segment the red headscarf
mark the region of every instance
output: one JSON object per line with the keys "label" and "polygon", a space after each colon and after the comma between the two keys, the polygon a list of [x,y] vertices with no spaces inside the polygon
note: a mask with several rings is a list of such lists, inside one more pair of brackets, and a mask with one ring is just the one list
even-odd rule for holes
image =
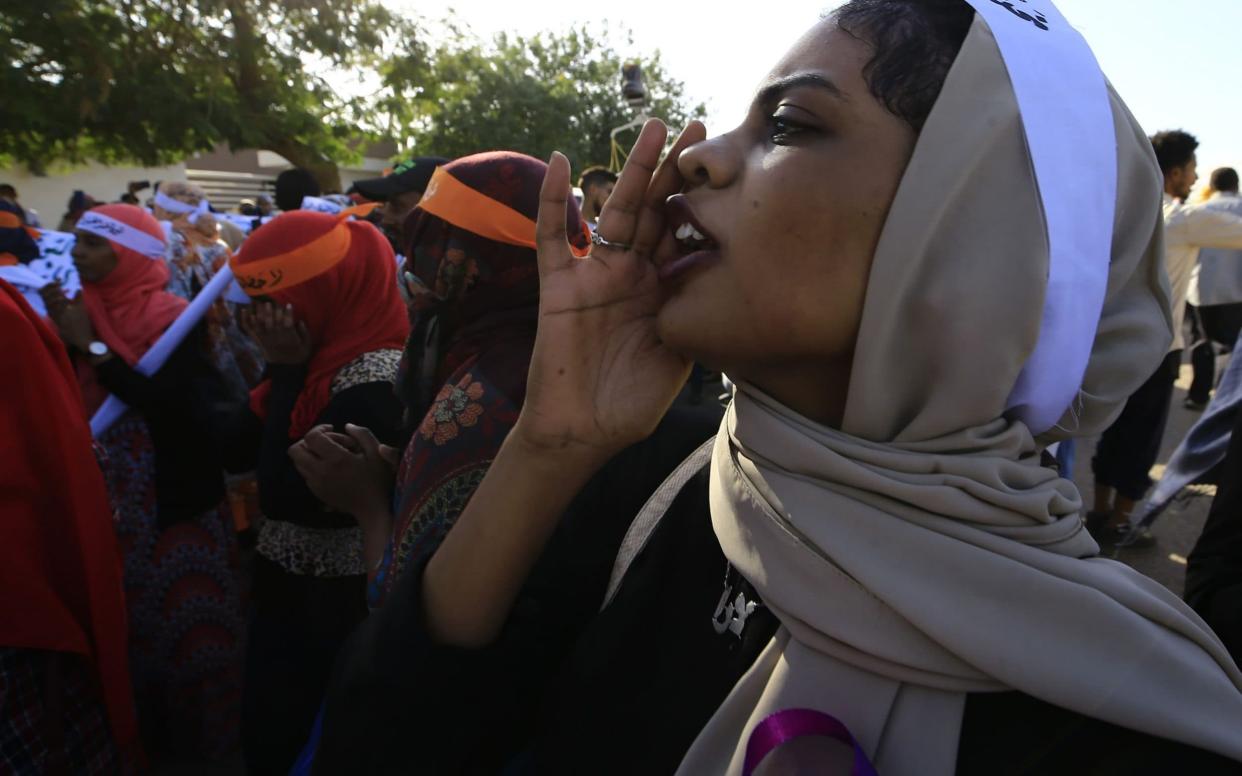
{"label": "red headscarf", "polygon": [[99,681],[112,733],[122,753],[132,764],[139,755],[136,719],[132,701],[126,645],[126,614],[122,582],[121,555],[115,536],[104,479],[92,452],[91,437],[67,354],[59,340],[12,286],[0,279],[0,360],[8,374],[20,374],[20,379],[0,380],[0,463],[0,513],[3,517],[4,541],[0,543],[0,645],[77,654],[89,660]]}
{"label": "red headscarf", "polygon": [[[391,245],[372,224],[362,221],[342,222],[338,216],[301,210],[282,214],[249,237],[231,263],[245,284],[245,265],[269,262],[261,266],[283,265],[286,284],[265,294],[280,305],[292,304],[296,315],[306,323],[314,348],[304,386],[294,407],[290,425],[290,439],[303,437],[329,402],[331,383],[339,369],[366,352],[387,348],[401,349],[410,328],[396,281],[397,267]],[[251,407],[258,416],[265,417],[270,382],[265,381],[251,393]]]}
{"label": "red headscarf", "polygon": [[[98,336],[115,353],[133,367],[187,306],[186,300],[165,291],[171,274],[163,258],[151,258],[114,240],[108,240],[118,260],[116,268],[101,281],[82,283],[82,299]],[[91,209],[153,237],[161,243],[165,242],[163,230],[153,216],[141,208],[124,204],[110,204]],[[96,381],[93,368],[84,363],[79,363],[79,378],[88,410],[93,412],[108,394]]]}
{"label": "red headscarf", "polygon": [[[171,275],[163,259],[153,259],[119,243],[109,240],[118,260],[116,268],[101,281],[93,283],[83,282],[82,294],[88,313],[99,336],[114,352],[132,366],[155,342],[187,305],[186,300],[165,291]],[[109,204],[92,209],[165,242],[164,233],[157,220],[149,213],[135,206],[124,204]]]}

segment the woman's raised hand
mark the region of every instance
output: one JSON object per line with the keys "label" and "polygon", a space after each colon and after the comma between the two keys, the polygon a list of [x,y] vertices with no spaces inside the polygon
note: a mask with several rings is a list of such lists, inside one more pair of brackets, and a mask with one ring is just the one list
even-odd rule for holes
{"label": "woman's raised hand", "polygon": [[598,234],[606,243],[595,245],[587,258],[575,258],[566,240],[565,216],[570,174],[568,160],[558,153],[553,155],[542,189],[537,231],[540,284],[539,321],[523,410],[514,433],[526,445],[541,450],[592,454],[603,459],[652,433],[689,375],[690,361],[666,347],[657,336],[656,319],[662,297],[652,255],[665,230],[664,200],[684,185],[675,162],[682,149],[705,138],[704,126],[696,121],[687,127],[657,171],[668,130],[657,119],[647,122],[599,219]]}
{"label": "woman's raised hand", "polygon": [[296,319],[291,305],[281,306],[271,302],[256,301],[240,310],[239,321],[242,329],[254,339],[263,352],[264,358],[268,363],[291,365],[307,363],[312,353],[313,347],[305,323]]}
{"label": "woman's raised hand", "polygon": [[675,161],[683,148],[704,138],[705,130],[698,122],[689,125],[653,178],[667,133],[662,123],[647,122],[601,215],[597,234],[609,244],[597,244],[587,258],[575,258],[566,240],[566,205],[569,194],[569,165],[564,156],[554,154],[542,187],[537,233],[540,286],[539,322],[522,414],[464,510],[424,570],[422,596],[428,630],[437,642],[475,648],[491,643],[509,616],[515,598],[570,501],[613,454],[651,433],[685,381],[691,364],[659,342],[655,326],[662,296],[651,255],[665,233],[664,200],[683,186]]}
{"label": "woman's raised hand", "polygon": [[95,336],[92,324],[81,297],[71,300],[66,296],[62,287],[57,283],[49,283],[39,290],[49,316],[55,325],[64,342],[84,353]]}

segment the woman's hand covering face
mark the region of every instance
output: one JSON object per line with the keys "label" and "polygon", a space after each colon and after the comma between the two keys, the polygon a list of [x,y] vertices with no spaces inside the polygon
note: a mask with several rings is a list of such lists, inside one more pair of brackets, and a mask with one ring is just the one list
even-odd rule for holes
{"label": "woman's hand covering face", "polygon": [[310,358],[313,348],[305,323],[295,320],[292,307],[288,305],[282,307],[271,302],[255,302],[241,310],[239,318],[243,329],[260,345],[267,363],[291,365],[306,363]]}
{"label": "woman's hand covering face", "polygon": [[88,314],[80,298],[71,301],[66,297],[62,288],[57,283],[49,283],[40,290],[40,294],[47,308],[49,318],[53,321],[63,341],[70,346],[84,352],[95,338],[95,333]]}
{"label": "woman's hand covering face", "polygon": [[523,411],[514,432],[522,441],[539,449],[606,457],[651,433],[688,376],[690,362],[669,348],[657,336],[655,323],[662,296],[651,252],[665,230],[664,200],[683,186],[674,160],[682,149],[706,136],[701,123],[689,125],[663,164],[658,164],[667,133],[662,123],[652,120],[645,125],[599,220],[598,234],[611,245],[596,245],[584,259],[575,257],[566,240],[565,213],[569,191],[569,163],[563,155],[553,154],[542,189],[537,231],[540,284],[539,322]]}

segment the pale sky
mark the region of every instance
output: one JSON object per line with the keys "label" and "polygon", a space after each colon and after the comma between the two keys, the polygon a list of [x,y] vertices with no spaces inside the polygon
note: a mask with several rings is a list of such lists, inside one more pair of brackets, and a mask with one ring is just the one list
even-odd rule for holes
{"label": "pale sky", "polygon": [[[1242,32],[1242,0],[1056,0],[1059,8],[1083,33],[1111,81],[1147,132],[1180,127],[1199,137],[1200,174],[1204,179],[1213,167],[1228,165],[1242,169],[1242,68],[1237,53]],[[665,0],[620,0],[572,3],[564,0],[452,0],[447,5],[478,34],[488,37],[499,30],[526,34],[583,23],[629,27],[633,32],[636,54],[659,48],[669,73],[685,82],[688,97],[707,102],[709,132],[730,130],[741,119],[755,85],[795,39],[825,11],[842,4],[834,0],[776,0],[769,2],[670,3]],[[425,16],[438,13],[423,2],[387,0],[395,8],[412,9]]]}

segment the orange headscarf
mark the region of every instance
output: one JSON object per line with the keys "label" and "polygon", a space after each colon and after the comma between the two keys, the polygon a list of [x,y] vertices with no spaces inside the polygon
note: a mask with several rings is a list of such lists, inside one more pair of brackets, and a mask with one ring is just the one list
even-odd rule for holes
{"label": "orange headscarf", "polygon": [[[397,264],[388,240],[369,222],[345,220],[329,214],[299,210],[282,214],[250,236],[230,263],[240,284],[251,296],[265,296],[282,305],[291,304],[297,316],[306,323],[314,347],[305,383],[292,412],[289,437],[296,440],[308,431],[331,399],[330,384],[340,368],[365,353],[384,348],[401,349],[410,328],[396,282]],[[258,416],[265,417],[270,383],[265,381],[251,393],[251,407]]]}

